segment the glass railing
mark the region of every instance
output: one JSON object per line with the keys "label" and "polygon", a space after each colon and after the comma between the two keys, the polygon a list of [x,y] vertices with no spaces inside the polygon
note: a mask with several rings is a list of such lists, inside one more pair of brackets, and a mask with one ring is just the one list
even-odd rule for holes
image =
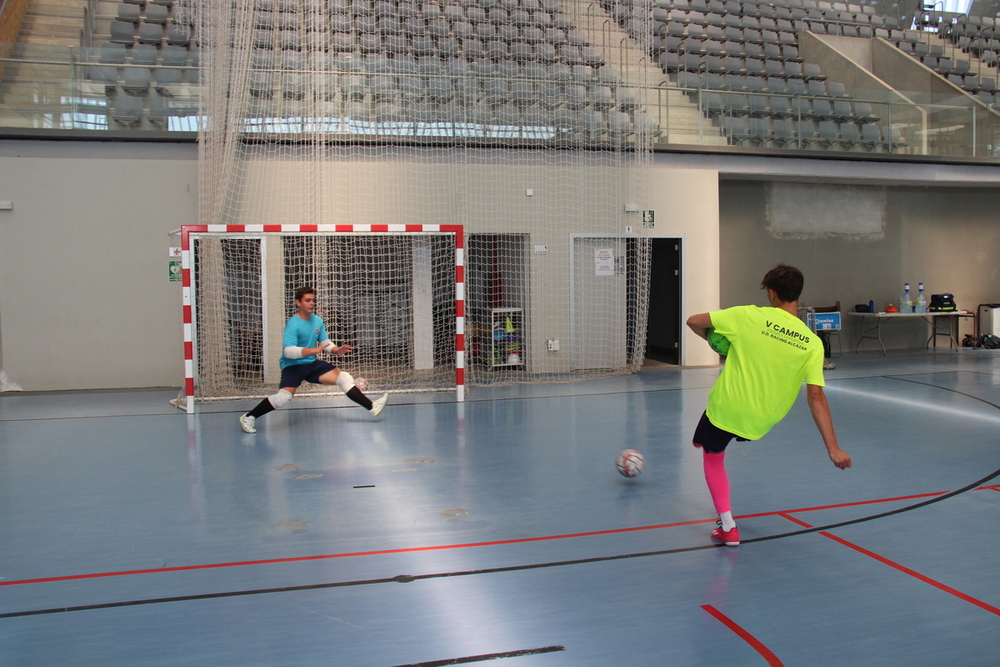
{"label": "glass railing", "polygon": [[[651,132],[655,143],[723,147],[769,152],[798,150],[989,159],[1000,157],[1000,117],[990,101],[967,94],[908,93],[904,91],[849,89],[842,95],[761,91],[745,87],[709,86],[707,78],[676,76],[677,82],[645,87],[594,78],[588,81],[545,79],[544,68],[477,71],[465,63],[428,70],[373,71],[363,59],[354,59],[349,67],[332,56],[320,68],[292,69],[286,63],[261,63],[251,72],[246,133],[275,136],[322,132],[334,140],[359,138],[417,142],[455,137],[544,143],[568,141],[577,145],[630,142]],[[0,128],[21,128],[20,134],[57,130],[132,133],[139,139],[156,132],[190,139],[199,126],[199,96],[203,79],[196,52],[185,49],[140,51],[119,49],[60,48],[17,44],[0,63],[4,68]]]}
{"label": "glass railing", "polygon": [[[720,130],[726,145],[776,149],[797,149],[880,153],[957,158],[1000,158],[1000,115],[992,102],[966,94],[934,94],[886,90],[846,89],[844,95],[817,95],[778,93],[697,86],[678,89],[699,109],[697,143],[710,143]],[[676,97],[677,87],[664,87],[659,90],[655,107],[661,117],[677,115],[665,112]],[[659,123],[669,132],[671,124]]]}
{"label": "glass railing", "polygon": [[15,44],[10,47],[10,57],[0,59],[3,70],[2,96],[0,100],[0,128],[105,131],[114,130],[188,132],[197,131],[199,87],[199,68],[188,51],[168,63],[155,47],[145,60],[126,53],[125,49],[64,48],[39,45]]}

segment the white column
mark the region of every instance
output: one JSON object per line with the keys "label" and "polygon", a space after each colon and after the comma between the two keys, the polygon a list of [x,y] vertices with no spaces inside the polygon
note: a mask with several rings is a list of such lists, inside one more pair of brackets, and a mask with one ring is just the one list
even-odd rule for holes
{"label": "white column", "polygon": [[434,368],[433,294],[431,245],[427,237],[415,236],[413,240],[412,258],[413,262],[412,281],[413,331],[414,368],[418,370]]}

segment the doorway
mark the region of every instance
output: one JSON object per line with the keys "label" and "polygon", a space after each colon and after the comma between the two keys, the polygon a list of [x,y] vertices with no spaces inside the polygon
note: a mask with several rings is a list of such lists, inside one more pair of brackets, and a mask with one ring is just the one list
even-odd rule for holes
{"label": "doorway", "polygon": [[571,328],[573,341],[571,362],[572,370],[612,369],[625,367],[628,357],[627,338],[630,322],[627,317],[627,272],[626,239],[621,236],[572,234],[571,278]]}
{"label": "doorway", "polygon": [[679,366],[680,361],[681,317],[681,272],[682,238],[652,237],[650,276],[649,305],[647,324],[647,341],[645,355],[646,359]]}

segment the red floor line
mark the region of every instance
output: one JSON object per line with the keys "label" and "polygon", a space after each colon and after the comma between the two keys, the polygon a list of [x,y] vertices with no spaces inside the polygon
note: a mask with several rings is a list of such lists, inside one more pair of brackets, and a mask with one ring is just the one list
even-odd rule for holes
{"label": "red floor line", "polygon": [[818,532],[824,536],[910,576],[994,614],[1000,616],[1000,609],[968,595],[875,553],[825,531]]}
{"label": "red floor line", "polygon": [[702,605],[702,608],[725,625],[757,651],[760,655],[766,659],[767,663],[773,667],[783,667],[783,664],[777,656],[761,642],[748,632],[721,612],[716,609],[711,605]]}
{"label": "red floor line", "polygon": [[[497,546],[626,533],[670,528],[714,522],[715,518],[683,522],[588,532],[454,545],[443,545],[347,553],[233,562],[95,573],[5,581],[0,581],[0,587],[29,584],[58,582],[113,577],[215,569],[256,565],[279,564],[368,556],[426,552],[490,546]],[[907,500],[944,495],[940,492],[823,506],[737,516],[738,519],[756,518],[806,512]]]}
{"label": "red floor line", "polygon": [[782,510],[778,512],[769,512],[754,514],[742,515],[738,518],[758,518],[770,516],[780,515],[785,513],[789,514],[836,509],[889,502],[911,500],[940,496],[947,492],[935,492],[901,497],[869,500],[823,506],[786,510]]}
{"label": "red floor line", "polygon": [[797,518],[796,518],[785,512],[782,512],[777,515],[782,517],[799,525],[804,528],[812,528],[813,526]]}
{"label": "red floor line", "polygon": [[714,519],[705,519],[677,523],[635,527],[569,534],[451,545],[442,545],[346,553],[235,562],[208,564],[149,569],[94,573],[9,581],[0,581],[0,587],[27,584],[56,582],[97,578],[176,572],[257,565],[278,564],[368,556],[452,550],[476,547],[498,546],[575,538],[617,534],[711,523]]}

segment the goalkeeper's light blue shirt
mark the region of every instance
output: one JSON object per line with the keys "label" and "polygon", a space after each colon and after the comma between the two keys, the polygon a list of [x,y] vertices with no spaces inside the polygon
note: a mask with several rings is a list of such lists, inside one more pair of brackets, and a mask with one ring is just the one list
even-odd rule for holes
{"label": "goalkeeper's light blue shirt", "polygon": [[[323,320],[315,314],[311,314],[309,320],[304,320],[296,314],[289,319],[284,327],[282,349],[291,346],[305,348],[312,348],[317,347],[319,342],[329,339]],[[292,365],[307,364],[316,361],[316,355],[305,356],[299,359],[289,359],[282,354],[279,364],[282,369]]]}

